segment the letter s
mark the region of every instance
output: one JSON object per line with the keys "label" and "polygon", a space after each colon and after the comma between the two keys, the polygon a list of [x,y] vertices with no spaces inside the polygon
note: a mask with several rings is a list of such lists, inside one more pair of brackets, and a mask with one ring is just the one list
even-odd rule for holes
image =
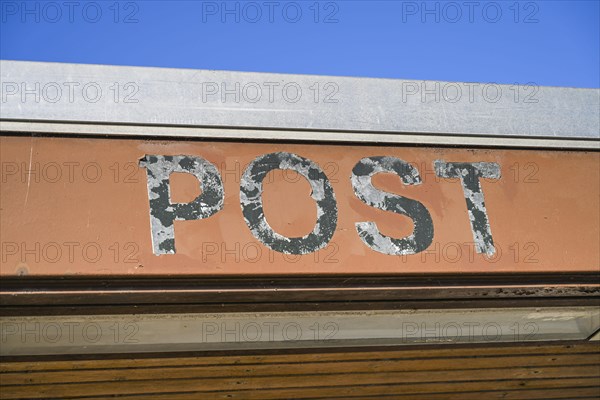
{"label": "letter s", "polygon": [[407,255],[419,253],[427,248],[432,242],[434,231],[431,216],[426,207],[420,202],[412,199],[382,191],[373,186],[371,180],[373,175],[382,172],[393,172],[397,174],[405,185],[420,185],[421,181],[418,170],[408,163],[395,157],[378,156],[361,159],[354,167],[352,171],[351,180],[355,195],[366,204],[383,210],[390,211],[410,217],[414,223],[414,230],[411,235],[401,239],[392,238],[380,233],[375,222],[357,222],[355,226],[361,240],[372,249],[383,254],[394,255]]}

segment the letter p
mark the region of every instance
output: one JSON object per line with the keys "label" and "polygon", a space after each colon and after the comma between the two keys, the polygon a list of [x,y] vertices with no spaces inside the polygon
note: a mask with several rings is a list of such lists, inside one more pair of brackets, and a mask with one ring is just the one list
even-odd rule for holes
{"label": "letter p", "polygon": [[[200,157],[180,155],[176,156],[147,155],[140,160],[139,166],[147,168],[147,182],[150,210],[150,218],[152,237],[153,251],[155,255],[166,254],[176,254],[175,245],[174,220],[197,220],[207,218],[215,214],[223,208],[224,200],[224,190],[220,175],[216,167],[211,163]],[[190,173],[198,179],[200,185],[201,193],[197,198],[188,203],[171,203],[170,175],[174,172]]]}

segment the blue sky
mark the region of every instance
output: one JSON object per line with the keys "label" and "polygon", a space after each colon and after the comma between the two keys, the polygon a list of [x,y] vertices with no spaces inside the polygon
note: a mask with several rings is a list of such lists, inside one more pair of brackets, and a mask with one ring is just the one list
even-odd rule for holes
{"label": "blue sky", "polygon": [[2,59],[167,67],[373,77],[480,82],[511,83],[600,88],[600,1],[409,1],[147,1],[0,1],[0,55]]}

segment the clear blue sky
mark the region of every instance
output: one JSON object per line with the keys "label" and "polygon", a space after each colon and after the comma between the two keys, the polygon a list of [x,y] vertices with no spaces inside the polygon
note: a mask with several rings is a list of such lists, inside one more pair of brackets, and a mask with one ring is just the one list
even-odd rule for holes
{"label": "clear blue sky", "polygon": [[510,83],[599,88],[600,84],[600,10],[598,1],[429,1],[228,1],[20,1],[1,0],[0,57],[4,59],[272,72],[480,82]]}

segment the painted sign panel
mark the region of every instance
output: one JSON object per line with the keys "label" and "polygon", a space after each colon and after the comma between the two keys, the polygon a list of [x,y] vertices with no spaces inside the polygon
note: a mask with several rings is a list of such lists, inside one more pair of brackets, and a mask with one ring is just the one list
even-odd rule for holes
{"label": "painted sign panel", "polygon": [[366,274],[381,273],[392,274],[583,271],[598,271],[600,255],[600,153],[506,149],[475,149],[270,143],[259,143],[5,136],[1,138],[1,275],[81,275]]}

